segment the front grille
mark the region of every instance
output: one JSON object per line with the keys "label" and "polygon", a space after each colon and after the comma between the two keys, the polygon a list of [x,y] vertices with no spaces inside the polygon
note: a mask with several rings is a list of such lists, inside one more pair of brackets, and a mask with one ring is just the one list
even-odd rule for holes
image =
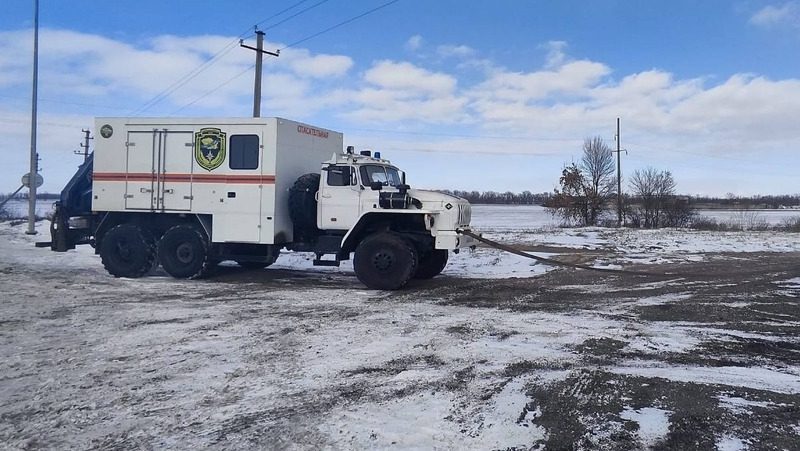
{"label": "front grille", "polygon": [[465,203],[463,204],[459,204],[458,209],[458,226],[465,226],[469,225],[471,218],[471,208],[470,204]]}

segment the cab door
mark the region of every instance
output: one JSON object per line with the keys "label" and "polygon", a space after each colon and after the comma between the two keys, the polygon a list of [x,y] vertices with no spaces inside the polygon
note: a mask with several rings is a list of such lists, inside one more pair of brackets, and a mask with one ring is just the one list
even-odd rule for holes
{"label": "cab door", "polygon": [[360,202],[361,188],[356,179],[354,168],[348,165],[331,165],[323,169],[322,179],[318,200],[318,207],[317,226],[323,230],[349,230],[356,222],[360,214]]}

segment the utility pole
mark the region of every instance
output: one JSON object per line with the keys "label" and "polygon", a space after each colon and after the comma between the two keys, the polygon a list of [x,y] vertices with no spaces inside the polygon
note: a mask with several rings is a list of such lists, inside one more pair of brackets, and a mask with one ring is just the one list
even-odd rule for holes
{"label": "utility pole", "polygon": [[244,45],[243,40],[240,40],[240,46],[249,49],[256,51],[255,75],[253,117],[257,118],[260,117],[261,95],[262,65],[263,54],[267,54],[275,57],[279,57],[279,49],[275,52],[271,52],[263,50],[264,32],[256,29],[257,45],[255,48],[250,46]]}
{"label": "utility pole", "polygon": [[78,155],[84,155],[84,163],[88,159],[89,147],[89,141],[93,139],[90,135],[90,129],[82,129],[82,131],[85,135],[83,144],[79,144],[83,151],[75,151],[74,153]]}
{"label": "utility pole", "polygon": [[34,0],[34,40],[32,92],[31,137],[30,160],[28,227],[26,233],[30,235],[36,234],[35,228],[36,198],[37,185],[36,181],[38,174],[38,157],[36,145],[37,131],[37,114],[38,92],[38,42],[39,20],[39,0]]}
{"label": "utility pole", "polygon": [[621,227],[623,224],[623,207],[622,202],[621,179],[621,160],[620,155],[623,150],[621,147],[620,124],[620,118],[617,118],[616,129],[616,135],[615,135],[617,147],[616,151],[617,155],[617,183],[618,187],[617,194],[618,227]]}

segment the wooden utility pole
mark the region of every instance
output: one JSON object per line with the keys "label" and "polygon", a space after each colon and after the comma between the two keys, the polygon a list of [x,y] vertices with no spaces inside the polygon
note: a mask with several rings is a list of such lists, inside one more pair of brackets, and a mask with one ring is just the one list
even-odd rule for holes
{"label": "wooden utility pole", "polygon": [[271,52],[263,50],[264,31],[257,30],[255,31],[257,38],[257,45],[255,48],[250,46],[244,45],[243,40],[240,40],[240,46],[249,49],[256,51],[255,75],[254,90],[254,96],[253,117],[260,117],[261,96],[262,64],[263,54],[267,54],[275,57],[279,57],[279,50],[275,52]]}
{"label": "wooden utility pole", "polygon": [[88,159],[89,149],[89,141],[94,138],[90,136],[90,129],[81,129],[84,134],[84,143],[78,145],[84,150],[80,151],[76,151],[73,153],[84,156],[84,163]]}

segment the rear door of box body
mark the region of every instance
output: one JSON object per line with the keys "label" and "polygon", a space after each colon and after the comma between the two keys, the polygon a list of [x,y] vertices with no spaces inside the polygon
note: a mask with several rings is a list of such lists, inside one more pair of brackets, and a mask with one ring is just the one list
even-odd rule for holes
{"label": "rear door of box body", "polygon": [[126,144],[125,209],[160,211],[190,211],[192,203],[192,180],[193,164],[192,153],[193,135],[191,130],[171,130],[163,128],[159,129],[141,130],[129,129]]}

